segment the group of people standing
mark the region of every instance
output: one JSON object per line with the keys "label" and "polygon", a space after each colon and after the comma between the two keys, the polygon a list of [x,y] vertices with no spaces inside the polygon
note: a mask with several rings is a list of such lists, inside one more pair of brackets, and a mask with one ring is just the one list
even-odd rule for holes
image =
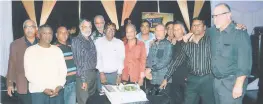
{"label": "group of people standing", "polygon": [[[33,20],[26,20],[23,25],[24,32],[24,36],[11,43],[7,78],[8,90],[8,94],[12,96],[14,89],[13,83],[16,83],[19,101],[23,104],[76,104],[85,104],[88,98],[98,92],[102,92],[102,85],[108,84],[117,85],[121,83],[126,84],[132,83],[147,87],[152,86],[157,86],[167,92],[171,99],[171,103],[178,104],[209,104],[242,104],[242,99],[244,96],[247,83],[247,78],[250,74],[252,62],[252,56],[249,36],[246,31],[240,29],[236,29],[237,25],[231,20],[231,8],[226,4],[218,4],[215,8],[212,15],[215,26],[210,28],[206,28],[205,21],[199,18],[194,18],[192,22],[191,33],[187,33],[183,23],[179,21],[169,22],[165,25],[159,23],[155,28],[154,34],[150,32],[150,23],[146,20],[142,21],[140,28],[141,32],[137,34],[136,26],[129,22],[125,26],[125,38],[119,39],[115,37],[116,31],[116,25],[113,23],[105,23],[103,16],[99,15],[95,16],[94,23],[96,30],[92,32],[92,22],[85,19],[81,20],[79,26],[79,35],[73,38],[69,44],[68,40],[69,34],[67,28],[62,26],[57,29],[56,33],[57,41],[53,44],[51,44],[53,33],[52,28],[47,25],[43,25],[38,28]],[[145,79],[151,80],[149,86],[145,84]]]}

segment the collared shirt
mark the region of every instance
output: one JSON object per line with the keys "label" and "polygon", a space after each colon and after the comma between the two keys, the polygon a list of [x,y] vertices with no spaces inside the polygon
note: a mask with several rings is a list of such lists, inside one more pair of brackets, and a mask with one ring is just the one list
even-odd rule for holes
{"label": "collared shirt", "polygon": [[143,42],[144,42],[146,49],[146,54],[148,55],[150,47],[152,42],[156,39],[154,34],[150,32],[149,35],[149,39],[147,40],[143,40],[142,37],[142,33],[141,32],[137,34],[136,37],[137,39]]}
{"label": "collared shirt", "polygon": [[122,80],[128,81],[129,79],[132,82],[138,82],[140,78],[142,78],[144,77],[144,73],[146,62],[146,49],[144,43],[138,40],[136,40],[136,44],[133,46],[131,48],[127,42],[125,42],[125,54],[124,69],[122,75]]}
{"label": "collared shirt", "polygon": [[61,43],[57,41],[56,43],[55,41],[55,45],[57,46],[62,50],[64,57],[67,67],[67,79],[66,77],[67,81],[66,84],[73,82],[75,82],[76,78],[76,69],[77,71],[73,58],[73,53],[71,49],[71,45],[68,44],[64,45],[66,44],[61,44]]}
{"label": "collared shirt", "polygon": [[24,62],[24,54],[26,50],[29,46],[37,44],[37,38],[32,44],[28,41],[27,40],[25,36],[23,36],[23,37],[16,40],[11,43],[10,48],[9,60],[8,65],[7,80],[7,85],[9,86],[13,86],[13,82],[17,83],[16,84],[17,90],[19,94],[27,94],[28,88],[28,82],[26,78],[25,79]]}
{"label": "collared shirt", "polygon": [[98,39],[104,36],[106,36],[102,33],[101,33],[97,30],[96,29],[93,33],[92,31],[91,38],[94,42]]}
{"label": "collared shirt", "polygon": [[164,78],[169,79],[176,69],[185,61],[186,61],[189,68],[190,68],[189,73],[197,76],[201,76],[206,75],[211,73],[211,48],[209,36],[208,37],[207,33],[200,39],[198,44],[191,42],[183,44],[181,51],[173,58],[169,66],[170,66],[169,70],[166,74]]}
{"label": "collared shirt", "polygon": [[87,40],[82,34],[79,34],[77,37],[73,38],[72,43],[72,49],[75,65],[76,63],[77,69],[77,75],[81,77],[82,81],[85,81],[88,70],[92,70],[96,69],[97,61],[97,55],[96,48],[90,36]]}
{"label": "collared shirt", "polygon": [[[185,82],[185,78],[186,78],[189,72],[189,68],[187,67],[187,63],[185,62],[183,62],[183,64],[179,66],[173,74],[172,76],[174,77],[172,79],[173,83],[180,84]],[[183,46],[184,42],[183,40],[179,40],[179,42],[178,40],[174,46],[173,44],[173,53],[172,58],[175,59],[180,52]]]}
{"label": "collared shirt", "polygon": [[111,41],[107,40],[105,36],[104,37],[97,39],[95,45],[96,45],[97,55],[97,65],[96,67],[100,72],[109,73],[117,72],[118,74],[122,74],[122,71],[124,67],[125,49],[124,43],[121,40],[117,39],[114,37]]}
{"label": "collared shirt", "polygon": [[64,85],[66,81],[67,69],[63,54],[61,50],[61,49],[56,46],[52,45],[48,48],[46,48],[42,47],[37,44],[27,48],[27,49],[24,56],[24,61],[25,75],[27,79],[29,82],[29,91],[32,93],[37,93],[42,92],[46,89],[50,89],[54,90],[58,86],[64,86]]}
{"label": "collared shirt", "polygon": [[[146,66],[152,70],[152,78],[151,83],[154,84],[161,84],[162,80],[163,80],[165,75],[168,70],[168,66],[172,58],[172,45],[167,39],[163,39],[158,42],[157,41],[153,43],[151,47],[147,58],[147,62]],[[170,82],[171,82],[171,80],[167,81]]]}
{"label": "collared shirt", "polygon": [[234,75],[237,77],[245,75],[246,76],[250,75],[251,71],[252,63],[252,52],[250,38],[247,32],[242,30],[235,29],[235,24],[231,22],[225,30],[221,31],[221,32],[214,27],[211,28],[209,32],[210,32],[211,37],[212,61],[212,69],[215,76],[219,78],[221,77],[225,77],[229,75]]}
{"label": "collared shirt", "polygon": [[36,37],[33,43],[29,42],[29,41],[26,37],[25,39],[26,45],[29,47],[38,43],[38,39]]}

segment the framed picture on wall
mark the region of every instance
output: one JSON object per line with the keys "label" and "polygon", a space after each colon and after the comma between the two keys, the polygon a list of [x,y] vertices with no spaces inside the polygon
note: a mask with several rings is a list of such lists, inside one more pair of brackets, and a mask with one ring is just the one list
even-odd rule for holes
{"label": "framed picture on wall", "polygon": [[166,24],[167,22],[172,21],[173,21],[173,13],[166,13],[150,12],[142,12],[142,20],[146,20],[150,22],[150,31],[154,31],[155,26],[160,23]]}

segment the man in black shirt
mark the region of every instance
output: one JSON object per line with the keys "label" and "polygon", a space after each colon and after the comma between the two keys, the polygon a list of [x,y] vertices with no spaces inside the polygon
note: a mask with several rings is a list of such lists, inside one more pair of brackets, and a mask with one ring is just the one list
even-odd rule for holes
{"label": "man in black shirt", "polygon": [[189,73],[187,80],[187,85],[185,93],[185,104],[199,104],[199,97],[201,97],[202,101],[203,104],[213,104],[215,103],[213,93],[213,76],[211,73],[211,58],[210,41],[209,36],[205,34],[206,27],[203,20],[202,20],[198,18],[194,18],[193,21],[191,29],[194,35],[191,37],[192,41],[188,43],[182,44],[182,48],[175,58],[172,59],[170,69],[166,74],[164,78],[163,82],[160,88],[165,88],[166,84],[167,86],[167,81],[178,67],[183,64],[184,60],[186,62],[189,68],[190,68]]}

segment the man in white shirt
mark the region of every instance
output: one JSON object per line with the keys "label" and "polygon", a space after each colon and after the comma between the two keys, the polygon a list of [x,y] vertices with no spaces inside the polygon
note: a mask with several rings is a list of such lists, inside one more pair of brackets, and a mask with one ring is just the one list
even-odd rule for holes
{"label": "man in white shirt", "polygon": [[116,30],[116,26],[114,23],[110,23],[106,25],[105,30],[105,34],[107,34],[103,37],[98,39],[95,44],[96,44],[97,54],[97,64],[96,68],[99,70],[100,74],[100,79],[101,83],[100,85],[99,83],[99,88],[101,88],[101,84],[118,84],[121,82],[121,77],[122,71],[124,67],[125,50],[124,43],[120,40],[114,37]]}
{"label": "man in white shirt", "polygon": [[63,93],[63,87],[66,81],[67,69],[63,54],[61,50],[56,46],[50,44],[52,37],[53,32],[50,26],[46,25],[42,25],[39,29],[39,36],[40,40],[39,43],[28,48],[27,49],[24,56],[24,63],[25,75],[27,79],[29,82],[29,90],[31,94],[32,92],[32,104],[64,104]]}

